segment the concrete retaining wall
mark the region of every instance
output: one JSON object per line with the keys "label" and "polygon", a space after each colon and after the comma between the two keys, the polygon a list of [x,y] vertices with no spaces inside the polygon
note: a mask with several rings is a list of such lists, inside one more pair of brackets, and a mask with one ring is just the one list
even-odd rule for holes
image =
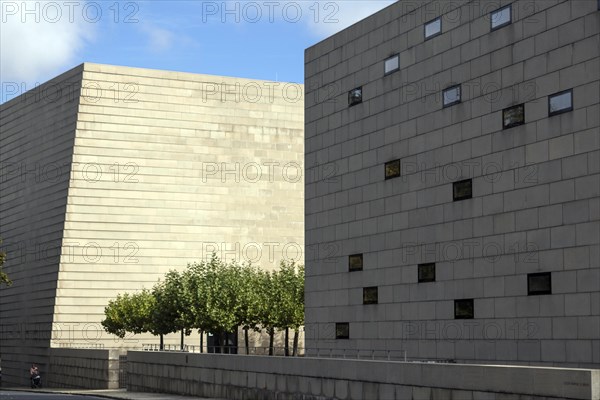
{"label": "concrete retaining wall", "polygon": [[109,389],[115,389],[119,387],[119,355],[126,353],[123,351],[113,350],[50,348],[50,361],[47,376],[43,377],[43,382],[46,387],[61,388]]}
{"label": "concrete retaining wall", "polygon": [[596,370],[452,364],[408,363],[386,361],[246,356],[202,354],[130,352],[128,356],[129,377],[127,390],[136,391],[174,393],[236,400],[255,399],[274,399],[281,400],[294,399],[311,400],[315,399],[382,400],[393,399],[404,400],[419,399],[470,400],[483,399],[524,400],[557,398],[564,399],[600,399],[600,370]]}

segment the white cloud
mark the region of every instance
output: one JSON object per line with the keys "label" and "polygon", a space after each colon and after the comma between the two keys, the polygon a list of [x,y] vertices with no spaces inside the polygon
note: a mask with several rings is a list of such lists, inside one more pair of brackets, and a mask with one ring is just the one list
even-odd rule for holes
{"label": "white cloud", "polygon": [[43,82],[62,72],[67,68],[73,67],[83,61],[78,59],[78,55],[88,41],[92,39],[95,27],[100,21],[93,22],[94,17],[93,10],[87,10],[91,19],[85,20],[83,10],[86,3],[72,2],[69,8],[64,5],[70,2],[52,2],[46,1],[24,2],[11,2],[1,1],[0,44],[0,59],[1,79],[3,83],[10,82],[23,83],[27,84],[27,88],[31,88],[35,82]]}
{"label": "white cloud", "polygon": [[175,37],[174,33],[166,29],[158,27],[154,25],[148,24],[141,25],[141,30],[147,35],[148,45],[149,49],[154,52],[163,52],[169,50],[172,46],[174,42]]}
{"label": "white cloud", "polygon": [[334,2],[327,2],[321,1],[313,4],[307,11],[311,17],[307,19],[310,30],[320,37],[324,38],[338,32],[395,2],[395,0],[342,0]]}

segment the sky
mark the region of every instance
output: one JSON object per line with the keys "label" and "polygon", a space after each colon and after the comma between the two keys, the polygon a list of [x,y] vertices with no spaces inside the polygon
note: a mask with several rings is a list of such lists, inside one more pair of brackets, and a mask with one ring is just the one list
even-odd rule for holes
{"label": "sky", "polygon": [[304,83],[304,53],[305,49],[361,19],[391,4],[393,0],[287,1],[205,1],[199,0],[177,1],[119,1],[113,0],[91,1],[16,1],[0,0],[0,80],[2,85],[0,102],[4,102],[84,62],[89,62],[279,81]]}

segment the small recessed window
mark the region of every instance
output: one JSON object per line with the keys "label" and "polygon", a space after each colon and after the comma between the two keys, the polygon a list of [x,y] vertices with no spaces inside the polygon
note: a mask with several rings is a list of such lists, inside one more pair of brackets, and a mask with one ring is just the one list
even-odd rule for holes
{"label": "small recessed window", "polygon": [[456,104],[461,102],[461,86],[459,85],[455,85],[444,90],[443,93],[443,106],[446,107]]}
{"label": "small recessed window", "polygon": [[441,34],[441,18],[437,18],[429,22],[424,25],[424,29],[425,39],[429,39],[438,35]]}
{"label": "small recessed window", "polygon": [[519,105],[504,109],[502,114],[503,122],[503,128],[506,129],[525,124],[525,109],[524,104]]}
{"label": "small recessed window", "polygon": [[498,29],[507,25],[511,24],[511,5],[509,5],[492,12],[490,16],[491,22],[491,29],[493,30]]}
{"label": "small recessed window", "polygon": [[470,179],[459,181],[453,183],[453,200],[456,201],[468,199],[472,199],[472,180]]}
{"label": "small recessed window", "polygon": [[396,160],[385,163],[385,180],[395,178],[400,176],[401,169],[400,166],[400,160]]}
{"label": "small recessed window", "polygon": [[349,93],[348,98],[349,106],[351,106],[362,103],[362,87],[361,87],[353,89]]}
{"label": "small recessed window", "polygon": [[385,60],[384,65],[384,74],[386,75],[396,71],[399,69],[399,55],[397,54],[392,56]]}
{"label": "small recessed window", "polygon": [[349,339],[349,323],[337,323],[335,324],[336,334],[336,339]]}
{"label": "small recessed window", "polygon": [[533,273],[527,275],[528,283],[528,295],[537,295],[550,294],[552,293],[551,286],[551,273],[548,272],[544,273]]}
{"label": "small recessed window", "polygon": [[474,319],[474,299],[462,299],[460,300],[455,300],[454,306],[455,319]]}
{"label": "small recessed window", "polygon": [[418,267],[418,281],[419,283],[430,282],[434,282],[435,280],[435,263],[425,263],[423,264],[419,264]]}
{"label": "small recessed window", "polygon": [[378,304],[378,287],[365,287],[367,288],[363,288],[363,304]]}
{"label": "small recessed window", "polygon": [[598,0],[597,3],[597,8],[600,12],[600,0]]}
{"label": "small recessed window", "polygon": [[553,95],[549,96],[548,100],[549,116],[551,116],[571,111],[573,110],[572,93],[571,89],[565,91],[557,93]]}
{"label": "small recessed window", "polygon": [[353,255],[349,255],[349,271],[358,271],[363,270],[363,255],[361,254],[357,254]]}

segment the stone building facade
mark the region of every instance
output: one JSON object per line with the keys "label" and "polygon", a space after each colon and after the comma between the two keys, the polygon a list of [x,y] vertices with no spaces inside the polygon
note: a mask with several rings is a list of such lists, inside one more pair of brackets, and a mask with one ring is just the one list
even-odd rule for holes
{"label": "stone building facade", "polygon": [[306,346],[314,353],[417,359],[518,364],[600,367],[600,2],[594,1],[530,0],[503,1],[399,1],[306,50],[306,237],[307,241]]}
{"label": "stone building facade", "polygon": [[[103,65],[85,63],[42,85],[3,104],[0,143],[1,157],[0,236],[8,256],[5,268],[15,284],[0,289],[1,360],[4,382],[24,383],[28,363],[37,362],[45,372],[49,347],[141,348],[143,343],[158,343],[153,337],[127,337],[121,341],[103,331],[100,324],[107,301],[120,293],[151,287],[171,269],[183,269],[187,263],[209,258],[213,252],[224,260],[250,261],[265,268],[276,267],[281,259],[303,261],[304,176],[303,171],[303,85]],[[198,345],[197,339],[187,339],[188,343]],[[177,344],[177,334],[170,341]]]}

